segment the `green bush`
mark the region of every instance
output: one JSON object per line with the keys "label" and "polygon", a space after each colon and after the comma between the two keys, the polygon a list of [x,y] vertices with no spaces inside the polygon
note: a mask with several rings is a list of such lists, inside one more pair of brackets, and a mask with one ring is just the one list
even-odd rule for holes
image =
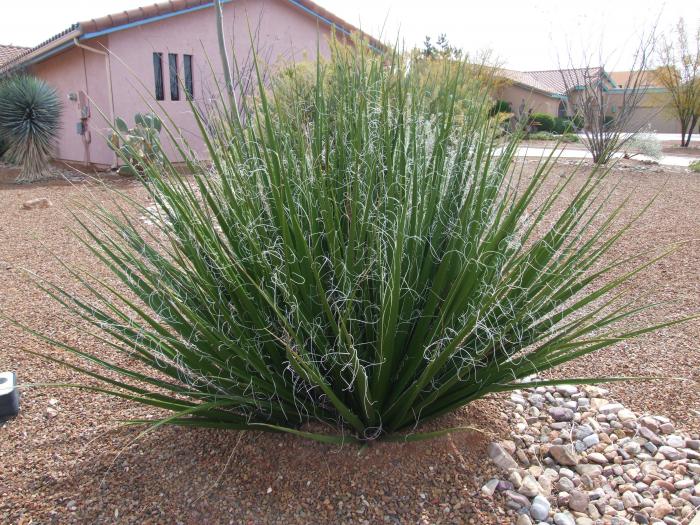
{"label": "green bush", "polygon": [[585,123],[584,121],[584,117],[580,114],[576,114],[570,119],[574,126],[576,130],[579,130],[583,128]]}
{"label": "green bush", "polygon": [[[85,320],[104,343],[125,355],[126,361],[107,362],[97,347],[88,354],[65,341],[53,341],[91,364],[90,379],[105,382],[98,391],[171,412],[168,417],[133,421],[154,426],[165,424],[286,432],[330,443],[433,437],[454,429],[414,435],[418,425],[492,393],[558,382],[600,382],[600,378],[539,381],[529,377],[651,329],[619,327],[641,307],[615,290],[637,271],[618,274],[619,262],[606,263],[604,256],[619,234],[612,219],[606,220],[591,199],[600,194],[604,177],[595,171],[567,198],[565,188],[546,158],[525,178],[515,160],[518,133],[502,143],[495,120],[489,117],[485,86],[480,105],[465,105],[461,119],[454,119],[456,90],[471,80],[468,60],[429,76],[415,75],[398,54],[378,56],[364,47],[346,48],[334,43],[330,63],[318,65],[310,120],[303,119],[309,104],[289,104],[292,114],[278,114],[275,94],[259,89],[259,101],[248,106],[244,124],[233,111],[208,120],[192,105],[213,161],[205,166],[183,147],[182,158],[192,175],[181,175],[169,161],[144,163],[143,187],[158,209],[145,208],[116,191],[120,214],[95,203],[80,235],[129,292],[70,269],[84,286],[78,296],[69,288],[47,286],[45,290]],[[436,97],[424,98],[429,81]],[[148,226],[132,217],[146,216]]]}
{"label": "green bush", "polygon": [[554,128],[554,118],[548,114],[542,113],[533,113],[530,117],[529,121],[531,126],[535,127],[537,131],[553,132]]}
{"label": "green bush", "polygon": [[0,138],[0,158],[1,160],[3,156],[9,147],[6,141],[1,137]]}
{"label": "green bush", "polygon": [[50,176],[50,160],[56,144],[60,127],[61,106],[59,98],[55,90],[42,80],[28,75],[19,75],[0,80],[0,136],[6,145],[5,157],[10,161],[22,167],[17,182],[30,182]]}
{"label": "green bush", "polygon": [[489,111],[489,116],[494,116],[500,113],[511,113],[512,111],[510,102],[503,100],[497,100],[495,104],[491,108]]}
{"label": "green bush", "polygon": [[560,135],[571,133],[576,130],[575,124],[571,119],[567,118],[562,118],[558,117],[554,119],[553,132]]}
{"label": "green bush", "polygon": [[540,132],[531,133],[527,135],[527,139],[534,140],[559,141],[568,143],[575,142],[579,142],[579,138],[576,134],[570,133],[565,133],[560,135],[549,132],[540,131]]}
{"label": "green bush", "polygon": [[689,165],[689,170],[693,172],[700,173],[700,160],[698,160],[691,162]]}
{"label": "green bush", "polygon": [[557,136],[550,132],[546,131],[540,131],[528,134],[527,138],[531,140],[556,140]]}

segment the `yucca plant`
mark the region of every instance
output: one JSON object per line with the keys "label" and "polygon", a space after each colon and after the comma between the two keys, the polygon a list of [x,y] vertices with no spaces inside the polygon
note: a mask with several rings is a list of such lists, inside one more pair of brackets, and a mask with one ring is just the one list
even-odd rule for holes
{"label": "yucca plant", "polygon": [[60,128],[61,104],[56,91],[44,81],[30,75],[22,74],[0,80],[0,136],[7,146],[6,158],[12,162],[21,165],[21,171],[16,182],[31,182],[50,176],[49,162],[54,151]]}
{"label": "yucca plant", "polygon": [[[52,339],[47,339],[98,367],[70,366],[106,383],[104,388],[85,387],[170,411],[170,415],[140,423],[286,432],[327,442],[426,438],[452,429],[420,433],[419,425],[491,393],[556,382],[527,378],[652,328],[624,329],[627,320],[642,309],[614,290],[642,268],[629,269],[627,260],[608,260],[605,255],[627,226],[616,226],[619,208],[604,217],[603,174],[594,171],[566,203],[565,192],[575,177],[556,178],[546,187],[553,161],[545,157],[530,176],[514,160],[518,137],[500,143],[498,124],[487,115],[493,103],[482,80],[474,81],[472,64],[451,62],[429,75],[415,75],[398,53],[379,56],[362,46],[346,47],[335,44],[329,62],[317,63],[311,120],[307,104],[288,104],[278,112],[275,97],[260,82],[255,101],[239,112],[227,110],[225,93],[218,114],[205,117],[192,105],[212,162],[200,163],[187,147],[179,150],[192,175],[181,175],[170,162],[144,164],[143,184],[157,207],[156,211],[117,194],[118,212],[95,204],[75,213],[84,243],[121,282],[123,289],[68,267],[86,293],[75,295],[57,286],[43,285],[47,292],[95,328],[92,335],[125,355],[118,363]],[[454,96],[472,82],[469,104]],[[569,378],[568,382],[599,382],[600,378]],[[134,217],[147,216],[147,226]]]}

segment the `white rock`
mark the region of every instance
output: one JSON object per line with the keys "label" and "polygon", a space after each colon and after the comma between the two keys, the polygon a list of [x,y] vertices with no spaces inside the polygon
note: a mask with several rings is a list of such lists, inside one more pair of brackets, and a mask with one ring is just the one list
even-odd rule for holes
{"label": "white rock", "polygon": [[518,467],[517,462],[513,459],[511,455],[506,452],[500,444],[493,442],[487,446],[487,452],[489,456],[496,465],[505,470],[507,470]]}
{"label": "white rock", "polygon": [[532,525],[532,522],[530,518],[527,514],[521,514],[518,518],[516,525]]}
{"label": "white rock", "polygon": [[600,413],[605,415],[612,414],[617,414],[619,411],[624,409],[624,405],[617,403],[608,403],[601,406],[598,410]]}
{"label": "white rock", "polygon": [[555,513],[553,518],[556,525],[577,525],[572,515],[567,512],[559,512]]}
{"label": "white rock", "polygon": [[573,471],[567,468],[561,468],[559,471],[559,476],[561,477],[565,477],[571,479],[573,479],[575,475]]}
{"label": "white rock", "polygon": [[531,475],[527,475],[523,480],[521,486],[516,490],[520,493],[528,497],[533,497],[541,493],[542,489],[536,479]]}
{"label": "white rock", "polygon": [[550,504],[548,500],[542,496],[538,495],[534,499],[530,508],[530,514],[532,518],[539,521],[543,521],[547,519],[549,515],[550,508]]}
{"label": "white rock", "polygon": [[587,457],[590,462],[595,463],[601,465],[608,464],[608,460],[603,454],[596,452],[589,454]]}
{"label": "white rock", "polygon": [[686,457],[685,453],[674,448],[669,446],[661,446],[657,451],[661,454],[666,458],[671,461],[676,461],[682,459]]}
{"label": "white rock", "polygon": [[488,497],[492,497],[498,485],[499,481],[497,478],[492,478],[481,488],[481,492],[484,496]]}
{"label": "white rock", "polygon": [[623,422],[633,420],[634,420],[638,417],[631,410],[627,409],[622,409],[617,412],[617,416],[620,421]]}
{"label": "white rock", "polygon": [[590,448],[598,444],[600,441],[597,434],[592,434],[582,439],[582,441],[586,447],[586,448]]}
{"label": "white rock", "polygon": [[666,444],[671,447],[678,448],[684,448],[686,444],[686,440],[680,436],[673,434],[666,437]]}

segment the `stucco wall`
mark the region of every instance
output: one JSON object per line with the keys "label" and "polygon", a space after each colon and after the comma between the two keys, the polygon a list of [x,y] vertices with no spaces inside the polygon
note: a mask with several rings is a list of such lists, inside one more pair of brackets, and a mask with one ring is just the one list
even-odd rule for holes
{"label": "stucco wall", "polygon": [[[656,93],[647,92],[642,98],[639,105],[636,109],[626,131],[635,131],[641,128],[644,129],[648,127],[653,131],[660,133],[680,133],[680,127],[678,121],[674,119],[672,114],[664,107],[666,103],[662,96]],[[608,96],[608,103],[611,108],[615,105],[618,109],[623,103],[623,95],[620,93],[613,93]]]}
{"label": "stucco wall", "polygon": [[501,87],[498,91],[497,98],[501,100],[505,100],[509,102],[514,113],[517,114],[521,105],[524,101],[525,105],[524,112],[526,113],[531,109],[533,113],[545,113],[556,117],[558,113],[559,103],[559,99],[542,94],[525,88],[518,85],[510,84]]}
{"label": "stucco wall", "polygon": [[[217,81],[221,84],[222,72],[216,30],[214,8],[207,8],[108,34],[99,38],[81,41],[86,45],[97,48],[102,44],[109,49],[115,113],[132,125],[135,113],[149,111],[149,104],[162,116],[166,125],[176,126],[192,147],[204,158],[206,151],[182,88],[179,101],[170,101],[168,53],[178,54],[178,75],[184,75],[183,54],[193,55],[194,102],[202,108],[207,107],[213,97],[218,95]],[[314,17],[282,0],[238,0],[224,5],[226,32],[239,65],[250,65],[252,32],[260,61],[275,66],[294,61],[314,59],[318,45],[323,55],[328,53],[329,27]],[[70,49],[35,66],[34,71],[58,89],[65,104],[64,123],[56,158],[81,162],[84,158],[82,139],[74,129],[79,117],[75,104],[67,101],[67,93],[85,90],[105,114],[109,115],[104,57],[77,49]],[[89,157],[94,164],[111,165],[113,156],[105,141],[107,124],[93,107],[90,125],[93,131]],[[165,100],[156,102],[154,85],[153,52],[162,52]],[[163,133],[166,152],[177,162],[175,149]]]}
{"label": "stucco wall", "polygon": [[[72,48],[31,67],[30,71],[47,82],[57,90],[63,107],[60,137],[55,155],[55,159],[80,162],[87,160],[92,162],[109,164],[110,151],[103,138],[108,125],[101,116],[97,108],[108,108],[108,93],[106,87],[106,71],[103,56],[76,48]],[[81,90],[93,100],[87,102],[91,112],[88,123],[89,140],[87,154],[83,136],[77,133],[76,126],[80,121],[80,111],[78,102],[70,101],[68,97],[70,93],[78,94]],[[100,49],[106,43],[106,39],[94,39],[90,45]]]}

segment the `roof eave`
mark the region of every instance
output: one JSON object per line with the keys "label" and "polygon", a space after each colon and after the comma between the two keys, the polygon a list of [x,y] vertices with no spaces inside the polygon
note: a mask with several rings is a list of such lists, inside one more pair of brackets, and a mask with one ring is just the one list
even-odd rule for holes
{"label": "roof eave", "polygon": [[74,45],[72,40],[78,37],[83,33],[79,26],[45,45],[35,49],[12,60],[6,63],[0,67],[0,73],[6,73],[11,71],[37,62],[49,57],[56,53]]}

